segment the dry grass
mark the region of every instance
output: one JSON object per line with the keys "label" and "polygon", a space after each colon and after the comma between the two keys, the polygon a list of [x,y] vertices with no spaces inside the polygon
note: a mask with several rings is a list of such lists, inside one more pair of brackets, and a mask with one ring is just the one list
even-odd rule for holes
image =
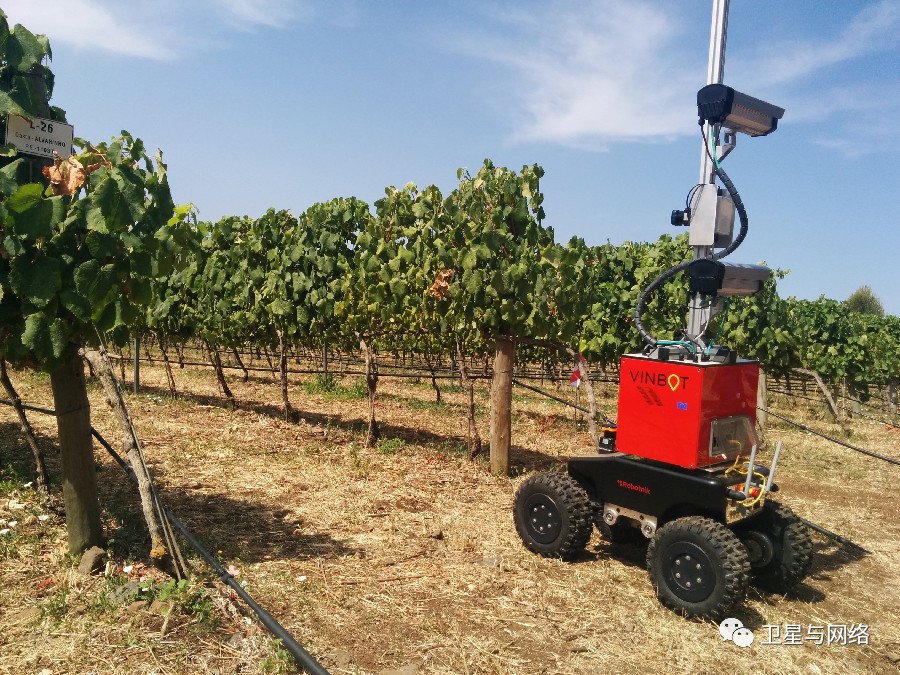
{"label": "dry grass", "polygon": [[[811,576],[791,597],[778,597],[753,591],[737,618],[756,631],[757,643],[747,650],[721,640],[716,625],[681,619],[658,604],[645,572],[641,546],[608,545],[595,536],[581,560],[566,564],[532,555],[521,546],[512,524],[510,503],[523,474],[563,465],[567,456],[591,452],[590,439],[562,407],[517,389],[514,407],[515,478],[491,477],[484,462],[466,460],[463,394],[444,391],[444,404],[436,406],[430,385],[381,379],[378,409],[385,439],[377,449],[363,448],[366,405],[363,399],[291,388],[300,421],[281,421],[279,388],[265,378],[229,380],[241,407],[227,410],[210,371],[191,368],[174,372],[184,399],[167,398],[162,368],[143,367],[144,393],[129,398],[133,416],[164,501],[222,560],[239,568],[249,590],[333,673],[487,673],[506,674],[632,672],[711,673],[895,673],[900,652],[898,505],[892,489],[899,469],[773,422],[769,438],[785,440],[780,499],[804,517],[853,539],[871,552],[866,556],[816,536],[816,558]],[[215,626],[186,602],[166,603],[118,603],[109,598],[116,586],[148,570],[81,577],[65,553],[63,518],[37,504],[30,489],[23,488],[29,456],[10,409],[0,406],[0,520],[28,514],[0,543],[0,673],[102,673],[291,672],[291,667],[254,620],[217,585],[200,579],[191,591],[212,604]],[[98,452],[102,500],[114,561],[120,565],[147,556],[134,496],[122,472]],[[870,645],[761,646],[765,625],[819,625],[867,623]],[[900,458],[898,430],[864,421],[853,423],[853,443]],[[14,372],[23,401],[51,406],[48,377]],[[31,415],[50,458],[54,484],[59,485],[52,419]],[[118,436],[97,390],[91,390],[95,426],[114,444]],[[783,403],[776,409],[809,422],[810,411]],[[818,428],[837,433],[826,421],[812,421]],[[486,391],[477,392],[482,411],[487,409]],[[615,400],[607,397],[601,407],[614,412]],[[480,415],[481,432],[487,436],[486,415]]]}

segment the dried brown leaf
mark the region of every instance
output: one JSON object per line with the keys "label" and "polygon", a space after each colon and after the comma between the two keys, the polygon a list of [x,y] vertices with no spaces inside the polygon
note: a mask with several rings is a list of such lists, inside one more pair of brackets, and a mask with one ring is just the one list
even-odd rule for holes
{"label": "dried brown leaf", "polygon": [[44,167],[42,171],[45,177],[49,179],[55,195],[74,195],[84,183],[86,174],[84,167],[74,156],[70,156],[65,161],[57,157],[53,167]]}

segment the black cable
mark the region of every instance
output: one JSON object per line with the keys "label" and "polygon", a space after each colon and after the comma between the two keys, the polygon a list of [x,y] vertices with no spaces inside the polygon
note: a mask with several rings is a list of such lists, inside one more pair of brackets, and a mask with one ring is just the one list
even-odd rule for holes
{"label": "black cable", "polygon": [[225,570],[214,556],[207,551],[191,533],[174,515],[168,508],[165,513],[169,521],[207,562],[218,576],[221,581],[232,589],[250,608],[255,613],[266,628],[281,641],[283,647],[290,652],[300,666],[311,675],[329,675],[328,671],[288,633],[286,629],[266,610],[254,601],[247,591]]}
{"label": "black cable", "polygon": [[[590,410],[544,391],[521,382],[514,378],[512,382],[516,385],[532,391],[546,397],[590,415]],[[609,425],[615,425],[614,421],[606,415],[603,411],[598,408],[597,411]]]}
{"label": "black cable", "polygon": [[777,413],[771,411],[758,405],[757,409],[768,414],[785,421],[801,429],[835,443],[866,455],[900,466],[900,460],[885,456],[848,443],[841,440],[820,432],[801,423],[797,422]]}
{"label": "black cable", "polygon": [[697,189],[702,187],[703,183],[699,183],[694,186],[690,190],[687,195],[685,205],[686,210],[689,210],[692,198]]}
{"label": "black cable", "polygon": [[655,347],[657,340],[645,328],[642,321],[642,316],[649,295],[666,281],[688,267],[692,261],[684,261],[666,271],[661,274],[648,285],[640,295],[634,311],[633,317],[635,325],[642,339],[650,345]]}
{"label": "black cable", "polygon": [[[327,671],[301,646],[271,614],[255,602],[242,586],[237,582],[199,542],[175,516],[169,509],[164,509],[165,517],[184,537],[188,542],[210,565],[222,581],[236,592],[259,618],[263,625],[281,641],[283,646],[292,654],[299,665],[310,675],[330,675]],[[102,436],[92,426],[91,431],[93,435],[127,474],[134,484],[137,485],[137,478],[132,469]],[[56,416],[56,411],[23,404],[21,408],[53,416]],[[0,404],[14,406],[14,402],[0,399]]]}
{"label": "black cable", "polygon": [[718,253],[712,255],[711,260],[719,260],[729,255],[738,248],[745,238],[748,231],[748,217],[741,198],[736,188],[727,173],[720,166],[716,166],[716,175],[722,182],[731,197],[740,220],[740,230],[738,235],[729,246]]}
{"label": "black cable", "polygon": [[798,517],[800,521],[810,528],[830,538],[843,545],[857,549],[861,552],[869,555],[871,552],[858,544],[848,539],[810,521],[803,518]]}
{"label": "black cable", "polygon": [[[720,166],[716,165],[715,172],[732,199],[740,221],[740,229],[738,235],[729,246],[709,257],[713,260],[719,260],[729,255],[737,249],[746,237],[748,230],[748,216],[739,193],[728,175]],[[664,272],[651,282],[640,295],[633,316],[636,327],[642,339],[650,345],[655,346],[658,342],[645,328],[642,321],[642,317],[649,294],[675,275],[688,267],[692,261],[685,261]],[[704,145],[709,155],[709,150],[704,139]]]}

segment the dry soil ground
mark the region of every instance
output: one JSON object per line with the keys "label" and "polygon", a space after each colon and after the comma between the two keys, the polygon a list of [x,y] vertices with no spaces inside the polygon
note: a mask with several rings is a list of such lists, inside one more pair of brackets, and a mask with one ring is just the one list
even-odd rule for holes
{"label": "dry soil ground", "polygon": [[[430,384],[381,379],[378,406],[384,440],[375,448],[363,447],[366,405],[351,377],[329,394],[294,381],[290,394],[300,420],[289,423],[281,420],[279,389],[268,376],[229,380],[240,407],[228,410],[209,369],[175,369],[180,398],[167,397],[162,368],[144,365],[142,394],[129,396],[129,405],[164,502],[246,583],[246,588],[333,673],[473,674],[604,673],[897,673],[900,656],[898,467],[859,454],[771,420],[767,439],[784,441],[780,499],[800,515],[863,546],[866,553],[815,535],[815,561],[810,577],[786,598],[752,591],[736,617],[755,632],[756,642],[744,649],[722,639],[715,624],[682,619],[658,604],[644,568],[644,545],[609,545],[595,534],[582,558],[572,564],[538,557],[524,550],[512,525],[511,504],[517,484],[533,471],[561,468],[567,456],[591,452],[589,437],[564,407],[518,389],[514,400],[514,478],[491,476],[483,460],[470,461],[465,455],[463,393],[445,386],[444,402],[436,405]],[[123,473],[98,446],[96,457],[111,560],[106,575],[82,576],[66,552],[64,520],[55,507],[40,505],[32,488],[30,457],[11,409],[0,405],[0,528],[10,531],[0,536],[0,673],[225,673],[292,672],[291,661],[194,555],[197,580],[179,588],[150,568],[135,495]],[[900,459],[900,430],[863,419],[852,423],[852,443]],[[13,371],[14,382],[26,403],[53,407],[47,376]],[[842,433],[807,402],[773,400],[772,408],[833,434]],[[60,493],[53,418],[31,414],[50,465],[54,493]],[[94,426],[116,446],[120,437],[97,386],[90,386]],[[817,641],[817,631],[829,625],[857,630],[856,637]],[[487,391],[483,383],[476,392],[481,432],[487,437]],[[141,579],[148,590],[130,598],[118,588]],[[601,405],[613,412],[615,390],[609,388]],[[784,644],[786,636],[800,634],[800,644]]]}

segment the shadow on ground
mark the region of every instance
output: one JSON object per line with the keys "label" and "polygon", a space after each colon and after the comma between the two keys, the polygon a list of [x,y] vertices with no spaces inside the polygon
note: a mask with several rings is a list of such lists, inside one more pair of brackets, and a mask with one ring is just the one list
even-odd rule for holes
{"label": "shadow on ground", "polygon": [[[288,512],[259,503],[237,499],[215,492],[165,487],[165,472],[156,466],[154,473],[162,502],[212,554],[220,551],[223,559],[239,558],[246,563],[277,559],[335,558],[355,553],[355,549],[327,533],[310,531],[295,520],[284,520]],[[125,472],[115,463],[105,460],[103,450],[98,447],[97,477],[105,534],[115,555],[125,559],[146,559],[152,546],[144,522],[137,490]],[[0,422],[0,479],[24,483],[33,479],[34,467],[31,452],[21,435],[18,423]],[[62,491],[61,465],[54,438],[36,432],[38,443],[43,452],[49,476],[51,498],[58,502]],[[190,547],[182,541],[182,549],[187,553]]]}
{"label": "shadow on ground", "polygon": [[[378,426],[381,439],[396,438],[412,444],[426,445],[465,453],[466,439],[464,435],[451,435],[437,433],[412,426],[400,426],[379,421]],[[307,423],[341,431],[363,437],[367,430],[367,421],[361,418],[346,419],[338,415],[298,410],[294,408],[291,422],[295,423],[302,419]],[[282,407],[245,399],[237,400],[236,409],[279,419],[284,420],[284,411]],[[211,407],[217,407],[227,411],[232,409],[230,403],[224,397],[179,392],[178,400]],[[160,387],[141,385],[141,393],[171,399],[168,390]],[[523,450],[543,459],[541,465],[550,466],[555,458],[529,450]],[[451,404],[445,404],[448,410],[459,414],[462,427],[464,419],[463,409],[455,410]],[[415,423],[415,411],[410,412],[410,422]],[[387,395],[384,400],[398,400],[395,396]],[[429,407],[439,404],[428,403]]]}

